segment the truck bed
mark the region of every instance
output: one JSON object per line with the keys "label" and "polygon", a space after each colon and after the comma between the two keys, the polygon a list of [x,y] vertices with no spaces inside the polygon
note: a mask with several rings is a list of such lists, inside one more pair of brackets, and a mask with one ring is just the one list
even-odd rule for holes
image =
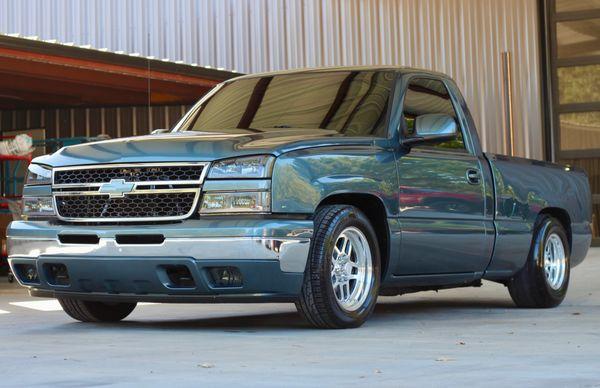
{"label": "truck bed", "polygon": [[571,248],[571,265],[576,266],[585,258],[591,241],[591,194],[588,180],[584,171],[577,168],[546,162],[494,154],[485,154],[492,173],[495,197],[494,206],[494,221],[496,229],[496,241],[492,259],[486,273],[486,279],[505,278],[506,274],[513,273],[523,267],[530,247],[536,218],[540,212],[555,209],[567,226]]}

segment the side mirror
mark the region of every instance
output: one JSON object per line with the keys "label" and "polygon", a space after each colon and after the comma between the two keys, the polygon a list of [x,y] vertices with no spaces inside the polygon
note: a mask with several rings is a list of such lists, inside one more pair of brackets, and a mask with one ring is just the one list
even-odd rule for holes
{"label": "side mirror", "polygon": [[151,135],[156,135],[170,132],[172,130],[168,129],[156,129],[151,132]]}
{"label": "side mirror", "polygon": [[414,125],[415,125],[414,136],[403,139],[403,144],[410,145],[425,143],[438,143],[447,141],[456,138],[458,133],[458,129],[456,121],[452,116],[444,114],[426,114],[416,117]]}

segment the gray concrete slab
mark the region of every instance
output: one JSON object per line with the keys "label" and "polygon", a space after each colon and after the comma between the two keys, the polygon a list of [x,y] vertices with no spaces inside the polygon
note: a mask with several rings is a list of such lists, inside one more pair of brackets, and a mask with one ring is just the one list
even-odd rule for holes
{"label": "gray concrete slab", "polygon": [[[119,324],[84,324],[73,321],[61,311],[40,311],[10,303],[33,301],[19,286],[5,284],[5,277],[0,280],[0,386],[148,386],[152,385],[191,386],[341,386],[455,386],[468,384],[478,386],[600,386],[600,249],[593,249],[584,263],[573,271],[571,287],[567,299],[560,307],[548,310],[516,309],[503,286],[487,282],[482,287],[381,298],[374,315],[364,327],[352,330],[330,331],[310,329],[300,318],[292,304],[260,305],[140,305],[127,320]],[[53,302],[47,302],[35,307],[53,310]]]}

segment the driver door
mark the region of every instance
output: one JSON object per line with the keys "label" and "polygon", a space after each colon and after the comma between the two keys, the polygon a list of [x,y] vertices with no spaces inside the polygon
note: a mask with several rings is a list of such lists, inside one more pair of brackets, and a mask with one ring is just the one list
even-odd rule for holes
{"label": "driver door", "polygon": [[464,128],[460,127],[457,112],[447,88],[441,80],[430,78],[413,78],[408,84],[403,103],[403,118],[401,122],[401,130],[404,139],[415,136],[415,124],[419,116],[436,114],[449,116],[456,120],[458,132],[455,138],[441,143],[423,143],[412,145],[408,151],[401,151],[397,159],[399,179],[399,213],[401,228],[401,255],[393,275],[426,275],[471,273],[484,271],[489,260],[491,249],[489,237],[493,232],[485,221],[485,193],[480,160],[466,147]]}

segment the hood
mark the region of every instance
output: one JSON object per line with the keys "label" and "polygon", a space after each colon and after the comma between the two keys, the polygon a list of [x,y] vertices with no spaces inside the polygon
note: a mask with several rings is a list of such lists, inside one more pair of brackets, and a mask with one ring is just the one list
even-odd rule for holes
{"label": "hood", "polygon": [[53,154],[36,158],[34,162],[48,165],[53,167],[92,164],[179,161],[208,161],[245,155],[268,154],[278,155],[292,150],[318,146],[345,144],[368,144],[373,142],[373,138],[348,137],[333,131],[318,129],[287,129],[264,132],[252,132],[242,129],[235,129],[222,132],[182,132],[125,138],[82,144],[63,148]]}

